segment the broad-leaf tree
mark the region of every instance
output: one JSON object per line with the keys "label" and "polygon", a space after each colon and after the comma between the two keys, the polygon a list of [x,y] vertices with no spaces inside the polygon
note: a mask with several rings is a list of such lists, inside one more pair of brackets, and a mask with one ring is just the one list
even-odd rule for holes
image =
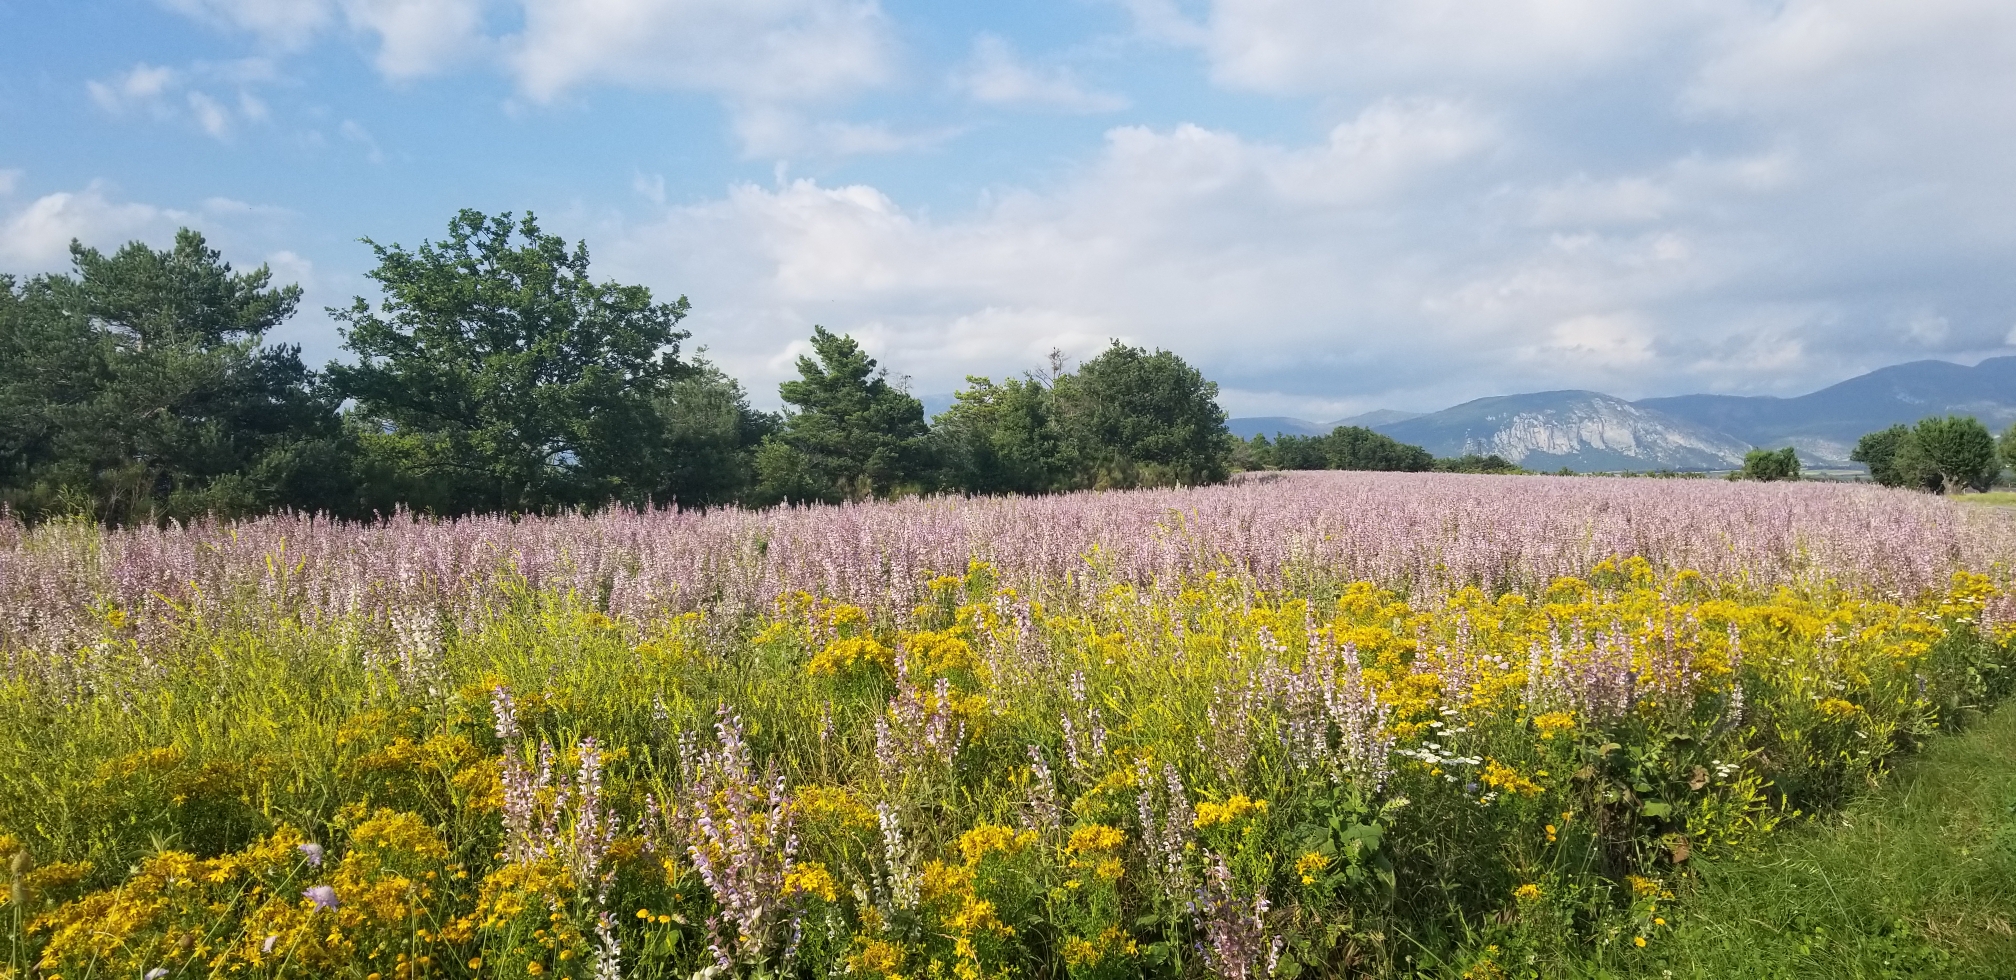
{"label": "broad-leaf tree", "polygon": [[1127,346],[1115,341],[1106,351],[1084,363],[1076,373],[1059,377],[1054,388],[1059,424],[1078,471],[1077,480],[1080,486],[1113,487],[1204,484],[1224,480],[1229,472],[1231,445],[1224,411],[1216,404],[1217,386],[1172,352]]}
{"label": "broad-leaf tree", "polygon": [[1918,469],[1927,475],[1937,477],[1941,492],[1954,493],[1964,489],[1987,490],[2002,468],[1993,437],[1981,422],[1971,416],[1949,415],[1923,419],[1913,428],[1907,448],[1915,451]]}
{"label": "broad-leaf tree", "polygon": [[986,377],[968,376],[968,387],[956,393],[956,404],[933,420],[932,432],[945,486],[973,493],[1012,493],[1031,494],[1049,492],[1069,480],[1069,462],[1065,457],[1062,437],[1055,423],[1050,388],[1039,378],[1010,379],[998,384]]}
{"label": "broad-leaf tree", "polygon": [[355,417],[374,462],[398,481],[398,496],[434,510],[456,513],[485,510],[535,512],[621,501],[643,503],[664,489],[663,455],[657,446],[665,387],[683,374],[677,347],[689,334],[676,328],[689,309],[686,299],[658,303],[647,287],[591,279],[587,249],[543,232],[530,213],[522,219],[463,210],[449,223],[447,239],[411,249],[369,241],[379,264],[370,274],[384,292],[377,306],[362,298],[330,314],[347,325],[344,344],[358,359],[355,365],[332,364],[329,370],[342,393],[356,402]]}
{"label": "broad-leaf tree", "polygon": [[1801,476],[1801,463],[1794,448],[1788,446],[1777,450],[1753,449],[1746,453],[1741,472],[1742,479],[1769,482],[1796,480]]}

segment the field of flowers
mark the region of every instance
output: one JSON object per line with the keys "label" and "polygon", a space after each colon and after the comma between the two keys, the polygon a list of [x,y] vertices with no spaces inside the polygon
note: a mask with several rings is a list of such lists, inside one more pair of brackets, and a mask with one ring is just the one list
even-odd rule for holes
{"label": "field of flowers", "polygon": [[0,977],[641,977],[1045,978],[1544,975],[1655,954],[1690,860],[1739,851],[1797,814],[1836,806],[1920,742],[2010,692],[2016,649],[2016,520],[1902,491],[1811,484],[1307,473],[1201,489],[811,508],[341,525],[291,517],[163,530],[0,524],[0,851],[11,884],[0,905]]}

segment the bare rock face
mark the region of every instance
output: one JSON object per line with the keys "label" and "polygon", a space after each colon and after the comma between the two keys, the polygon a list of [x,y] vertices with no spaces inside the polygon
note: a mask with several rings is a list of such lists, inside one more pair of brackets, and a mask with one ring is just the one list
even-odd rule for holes
{"label": "bare rock face", "polygon": [[1588,391],[1559,391],[1480,399],[1435,414],[1379,427],[1379,431],[1401,441],[1418,444],[1439,456],[1496,454],[1530,469],[1617,470],[1706,470],[1738,467],[1751,445],[1725,434],[1615,397]]}

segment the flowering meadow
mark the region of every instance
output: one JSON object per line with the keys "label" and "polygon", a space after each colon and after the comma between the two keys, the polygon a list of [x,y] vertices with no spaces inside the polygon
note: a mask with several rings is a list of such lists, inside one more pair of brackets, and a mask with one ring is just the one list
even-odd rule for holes
{"label": "flowering meadow", "polygon": [[1920,495],[1851,485],[1309,472],[1197,489],[819,507],[339,524],[292,516],[164,529],[0,522],[0,850],[10,882],[0,909],[0,977],[595,977],[1121,978],[1125,977],[1546,976],[1655,954],[1691,862],[1761,843],[1789,819],[1838,805],[1913,747],[2009,692],[2016,631],[2016,520]]}

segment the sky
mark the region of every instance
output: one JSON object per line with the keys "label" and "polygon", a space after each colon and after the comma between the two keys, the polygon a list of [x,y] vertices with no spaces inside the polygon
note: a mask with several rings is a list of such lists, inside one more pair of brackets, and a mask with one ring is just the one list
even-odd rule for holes
{"label": "sky", "polygon": [[306,291],[301,312],[271,339],[300,345],[311,365],[345,356],[325,307],[373,296],[369,239],[412,246],[441,235],[458,208],[536,213],[545,230],[588,244],[597,276],[691,299],[690,339],[770,408],[815,323],[853,335],[920,396],[954,391],[966,375],[1011,376],[1042,367],[1051,349],[1082,360],[1115,341],[1174,350],[1218,383],[1228,412],[1325,420],[1381,407],[1428,412],[1478,396],[1583,387],[1634,398],[1695,392],[1796,395],[1886,364],[1936,357],[1965,363],[2016,352],[2016,3],[2002,0],[1074,0],[956,3],[884,0],[0,0],[0,273],[64,271],[72,238],[105,250],[198,228],[240,268],[263,264]]}

